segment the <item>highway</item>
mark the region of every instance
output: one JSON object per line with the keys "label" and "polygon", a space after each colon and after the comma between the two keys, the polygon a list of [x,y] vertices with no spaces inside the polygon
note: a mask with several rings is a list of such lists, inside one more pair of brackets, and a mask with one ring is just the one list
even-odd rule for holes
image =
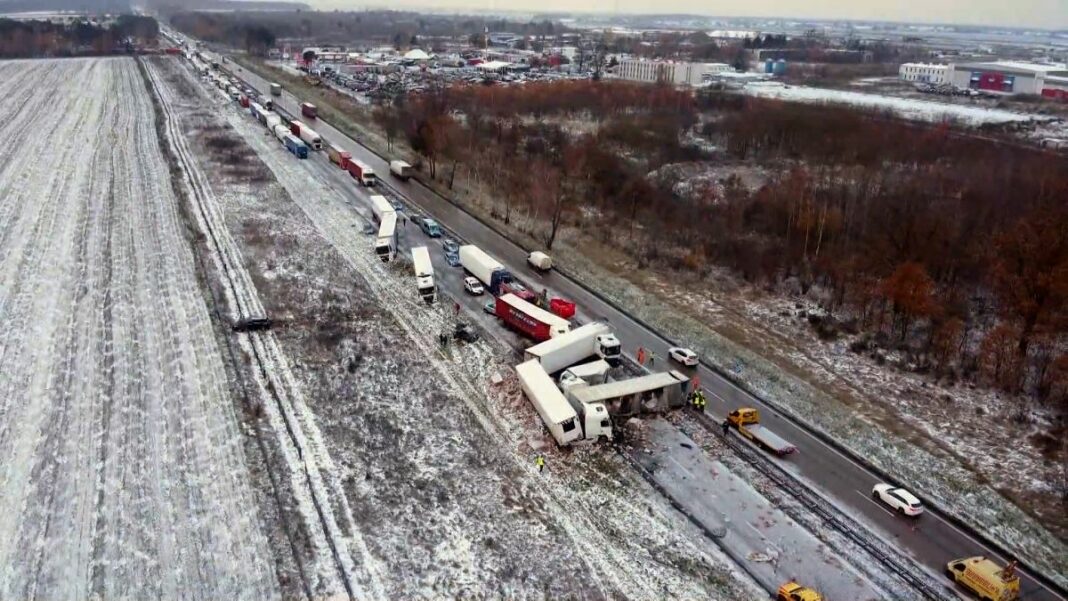
{"label": "highway", "polygon": [[[869,470],[780,413],[773,407],[743,390],[704,364],[690,370],[667,362],[670,341],[559,272],[540,273],[527,264],[525,250],[468,213],[416,181],[402,182],[390,176],[388,162],[321,120],[308,122],[323,138],[351,152],[353,157],[371,166],[379,176],[413,211],[432,217],[467,242],[475,244],[507,266],[509,270],[536,291],[545,288],[578,304],[580,321],[604,320],[610,323],[629,355],[633,356],[640,347],[657,354],[656,369],[678,369],[691,376],[698,376],[709,401],[706,411],[720,419],[735,407],[750,406],[760,410],[764,425],[795,445],[799,452],[779,461],[790,464],[789,469],[818,488],[819,492],[869,525],[890,543],[933,572],[941,575],[948,560],[984,554],[1004,564],[1009,560],[951,523],[932,507],[917,520],[894,515],[887,507],[871,499],[872,486],[882,480]],[[428,239],[410,222],[403,231],[403,246],[425,244],[429,247],[438,281],[458,297],[470,315],[479,315],[487,296],[472,298],[462,293],[462,270],[444,264],[439,240]],[[363,199],[363,215],[369,215],[368,190],[362,189],[349,176],[329,163],[324,151],[308,159],[327,177],[347,179],[354,199]],[[1063,595],[1020,568],[1022,578],[1020,599],[1039,601],[1067,600]],[[233,64],[233,73],[266,97],[269,83],[255,74]],[[299,116],[299,100],[286,91],[273,99],[286,112]],[[489,316],[479,316],[480,323],[493,325]],[[915,491],[921,498],[924,491]]]}

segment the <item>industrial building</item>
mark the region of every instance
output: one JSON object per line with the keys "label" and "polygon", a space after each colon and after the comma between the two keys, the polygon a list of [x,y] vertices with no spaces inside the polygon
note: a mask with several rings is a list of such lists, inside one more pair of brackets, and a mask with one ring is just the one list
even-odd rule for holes
{"label": "industrial building", "polygon": [[903,63],[899,69],[899,76],[902,81],[916,82],[937,85],[946,84],[951,65],[924,63]]}
{"label": "industrial building", "polygon": [[663,82],[678,85],[698,86],[704,84],[712,75],[732,70],[729,65],[722,63],[700,63],[628,59],[620,62],[616,70],[617,77],[624,80],[651,83]]}
{"label": "industrial building", "polygon": [[1050,64],[1003,61],[990,62],[964,63],[951,65],[947,81],[956,88],[976,90],[983,92],[1008,95],[1027,94],[1063,99],[1068,98],[1068,67],[1064,64]]}

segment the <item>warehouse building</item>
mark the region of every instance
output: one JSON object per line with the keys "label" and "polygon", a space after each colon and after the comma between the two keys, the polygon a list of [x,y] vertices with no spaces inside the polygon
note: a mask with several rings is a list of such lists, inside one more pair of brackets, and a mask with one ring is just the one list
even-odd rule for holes
{"label": "warehouse building", "polygon": [[903,63],[899,69],[899,76],[902,81],[924,83],[936,85],[946,84],[950,69],[949,65],[940,64],[918,63]]}
{"label": "warehouse building", "polygon": [[701,63],[628,59],[620,62],[616,70],[617,77],[624,80],[649,83],[663,82],[678,85],[698,86],[706,82],[711,75],[732,70],[729,65],[721,63]]}
{"label": "warehouse building", "polygon": [[954,87],[996,94],[1013,95],[1021,94],[1040,95],[1053,98],[1065,98],[1068,94],[1068,67],[1064,64],[1049,64],[1006,61],[963,63],[952,65],[949,75],[949,81]]}

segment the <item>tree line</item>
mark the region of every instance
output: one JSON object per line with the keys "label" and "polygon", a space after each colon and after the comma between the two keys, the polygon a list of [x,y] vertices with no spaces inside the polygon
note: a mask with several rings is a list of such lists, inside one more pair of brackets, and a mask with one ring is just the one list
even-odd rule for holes
{"label": "tree line", "polygon": [[153,18],[134,15],[121,15],[113,23],[103,24],[85,19],[64,23],[41,20],[22,20],[0,19],[0,58],[24,58],[57,57],[84,55],[101,55],[131,51],[134,45],[154,44],[159,33],[158,24]]}
{"label": "tree line", "polygon": [[[702,273],[712,264],[726,266],[754,284],[795,285],[798,294],[816,294],[828,315],[821,331],[834,337],[837,327],[869,334],[861,339],[902,353],[911,367],[947,377],[968,379],[1066,406],[1068,359],[1064,347],[1068,306],[1068,165],[1063,158],[957,134],[950,123],[928,129],[846,108],[798,105],[710,91],[697,97],[668,87],[609,82],[564,81],[512,86],[438,87],[398,105],[376,109],[375,118],[391,143],[401,136],[423,157],[427,173],[451,186],[461,176],[466,186],[491,199],[490,214],[529,233],[551,250],[564,228],[574,228],[647,264]],[[732,178],[694,198],[681,198],[646,175],[664,164],[712,158],[685,140],[696,135],[722,148],[714,163],[761,166],[770,174],[766,185],[751,191]]]}

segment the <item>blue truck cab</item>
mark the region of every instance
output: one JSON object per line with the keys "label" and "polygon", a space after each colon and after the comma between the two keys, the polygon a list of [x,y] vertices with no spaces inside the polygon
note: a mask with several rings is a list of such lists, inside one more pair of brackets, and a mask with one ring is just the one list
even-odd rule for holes
{"label": "blue truck cab", "polygon": [[300,159],[308,159],[308,147],[303,141],[290,134],[285,137],[285,145],[288,150]]}

